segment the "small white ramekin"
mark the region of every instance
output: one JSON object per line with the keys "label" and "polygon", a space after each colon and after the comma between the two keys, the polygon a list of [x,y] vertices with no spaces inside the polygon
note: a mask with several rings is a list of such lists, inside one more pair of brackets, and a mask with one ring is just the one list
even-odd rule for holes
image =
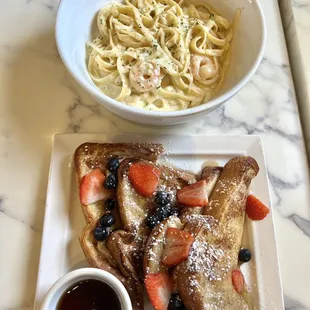
{"label": "small white ramekin", "polygon": [[92,279],[101,281],[109,285],[115,291],[119,298],[121,305],[121,310],[132,310],[130,298],[125,288],[121,282],[117,278],[111,274],[105,271],[99,269],[93,268],[81,268],[73,271],[67,274],[56,282],[50,289],[47,294],[45,298],[41,307],[41,310],[55,310],[60,299],[64,292],[71,286],[76,283],[81,281],[86,280]]}

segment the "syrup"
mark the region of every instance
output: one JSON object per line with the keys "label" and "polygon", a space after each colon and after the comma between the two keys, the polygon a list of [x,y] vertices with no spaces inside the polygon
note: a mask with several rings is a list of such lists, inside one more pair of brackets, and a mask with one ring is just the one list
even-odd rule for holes
{"label": "syrup", "polygon": [[57,310],[121,310],[121,304],[118,297],[116,292],[107,284],[103,282],[96,280],[84,280],[77,283],[68,288],[68,289],[61,297],[59,301],[57,306]]}

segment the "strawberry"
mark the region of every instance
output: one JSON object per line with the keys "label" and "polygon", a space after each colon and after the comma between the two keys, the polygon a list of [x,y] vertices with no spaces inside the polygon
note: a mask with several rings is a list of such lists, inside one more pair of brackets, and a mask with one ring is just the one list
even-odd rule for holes
{"label": "strawberry", "polygon": [[154,274],[148,274],[145,279],[145,285],[150,301],[155,309],[158,310],[167,310],[171,294],[173,290],[173,283],[172,279],[169,274],[165,273],[158,273]]}
{"label": "strawberry", "polygon": [[243,275],[240,270],[233,270],[232,273],[232,283],[235,289],[239,294],[242,293],[242,292],[244,288],[244,279]]}
{"label": "strawberry", "polygon": [[111,191],[104,188],[103,184],[106,178],[104,174],[98,169],[95,169],[83,177],[80,186],[79,192],[80,200],[83,205],[87,205],[104,199],[110,196],[111,195]]}
{"label": "strawberry", "polygon": [[139,163],[134,163],[130,166],[129,171],[129,179],[134,188],[141,196],[148,197],[152,196],[159,182],[160,170],[153,165],[149,163],[145,163],[137,162]]}
{"label": "strawberry", "polygon": [[188,232],[180,230],[176,228],[168,228],[166,234],[166,240],[163,255],[162,263],[167,266],[171,267],[177,265],[188,257],[191,246],[194,241],[194,237]]}
{"label": "strawberry", "polygon": [[207,188],[207,184],[205,180],[202,180],[187,186],[177,191],[177,198],[179,202],[180,203],[186,206],[191,207],[206,206],[208,203]]}
{"label": "strawberry", "polygon": [[246,210],[245,210],[249,218],[253,220],[261,220],[265,218],[269,212],[269,209],[257,198],[253,195],[249,195],[247,198],[246,206]]}

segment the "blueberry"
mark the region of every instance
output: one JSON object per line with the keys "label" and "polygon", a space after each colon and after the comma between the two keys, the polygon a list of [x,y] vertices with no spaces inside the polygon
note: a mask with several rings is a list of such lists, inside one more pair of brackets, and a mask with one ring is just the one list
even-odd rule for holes
{"label": "blueberry", "polygon": [[151,215],[147,217],[146,222],[147,226],[152,229],[153,228],[159,223],[160,223],[159,219],[154,215]]}
{"label": "blueberry", "polygon": [[171,295],[168,307],[168,310],[186,310],[186,309],[179,295],[180,294],[175,293]]}
{"label": "blueberry", "polygon": [[107,165],[107,169],[112,172],[116,172],[118,168],[120,163],[118,159],[116,158],[111,158],[108,163]]}
{"label": "blueberry", "polygon": [[115,208],[116,206],[116,200],[114,199],[106,199],[104,203],[105,207],[107,210],[111,210]]}
{"label": "blueberry", "polygon": [[170,203],[171,197],[170,199],[170,194],[166,192],[162,191],[158,191],[155,196],[155,201],[158,205],[163,206],[164,206]]}
{"label": "blueberry", "polygon": [[169,206],[167,209],[165,206],[161,206],[157,208],[155,212],[155,216],[161,221],[162,221],[169,216],[169,212],[170,210]]}
{"label": "blueberry", "polygon": [[249,262],[251,259],[251,251],[248,249],[244,248],[239,251],[239,255],[238,257],[239,261],[244,262]]}
{"label": "blueberry", "polygon": [[117,180],[115,175],[113,174],[109,174],[105,181],[104,182],[104,187],[107,189],[115,189],[117,184]]}
{"label": "blueberry", "polygon": [[114,215],[110,213],[106,213],[108,214],[103,215],[100,220],[100,225],[103,226],[107,227],[112,226],[115,222],[116,221]]}
{"label": "blueberry", "polygon": [[108,237],[109,233],[107,228],[102,226],[97,226],[94,231],[93,234],[94,238],[98,241],[103,241]]}
{"label": "blueberry", "polygon": [[175,207],[171,207],[169,212],[169,216],[179,216],[179,212],[180,212],[179,208]]}

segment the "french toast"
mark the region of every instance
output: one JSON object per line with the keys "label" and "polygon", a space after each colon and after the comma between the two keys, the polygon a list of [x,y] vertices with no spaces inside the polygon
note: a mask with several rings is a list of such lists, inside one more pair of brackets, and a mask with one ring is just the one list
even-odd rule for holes
{"label": "french toast", "polygon": [[[94,169],[98,168],[102,171],[106,171],[107,161],[112,157],[126,158],[127,157],[136,157],[151,161],[156,161],[160,155],[164,152],[163,146],[159,144],[120,143],[84,143],[77,148],[74,155],[75,170],[79,185],[81,184],[82,178]],[[102,202],[84,206],[82,209],[86,222],[90,222],[94,219],[98,219],[103,212],[103,206]]]}
{"label": "french toast", "polygon": [[[122,271],[132,269],[128,262],[119,255],[118,247],[120,238],[114,238],[114,234],[118,234],[118,230],[122,228],[122,224],[119,212],[116,210],[111,210],[116,219],[116,221],[112,228],[114,230],[108,238],[115,240],[116,246],[113,246],[113,242],[98,242],[93,235],[94,230],[98,225],[99,220],[104,214],[108,213],[104,205],[104,200],[100,200],[90,204],[82,204],[82,210],[87,223],[80,237],[80,243],[84,253],[90,265],[94,267],[102,269],[111,273],[121,281],[128,291],[133,304],[133,308],[139,309],[143,309],[143,288],[136,274],[123,273]],[[109,158],[115,157],[119,158],[136,157],[155,162],[159,155],[163,153],[163,147],[159,144],[131,144],[121,143],[117,144],[99,143],[84,143],[77,148],[74,155],[74,159],[76,174],[79,185],[82,184],[83,177],[96,169],[105,172]],[[106,197],[112,197],[116,195],[116,190],[111,190],[111,194]],[[131,241],[129,246],[132,246]]]}
{"label": "french toast", "polygon": [[[234,284],[231,276],[238,268],[238,254],[240,249],[243,232],[246,202],[249,188],[252,179],[257,175],[259,168],[256,162],[253,158],[245,156],[239,156],[230,160],[224,167],[215,169],[210,167],[204,168],[200,179],[208,180],[208,187],[209,203],[204,207],[184,207],[181,212],[181,223],[176,218],[170,218],[156,226],[150,235],[145,249],[144,262],[145,282],[152,282],[150,275],[167,274],[172,272],[167,267],[163,258],[168,236],[167,231],[176,227],[180,230],[179,234],[187,233],[194,237],[194,241],[190,243],[190,248],[182,261],[174,260],[175,265],[172,274],[174,284],[173,291],[177,291],[187,310],[219,309],[236,310],[248,309],[248,305]],[[173,241],[178,247],[183,242],[179,237]],[[154,296],[150,296],[151,300],[156,303]]]}
{"label": "french toast", "polygon": [[259,168],[255,160],[247,156],[234,157],[223,167],[205,167],[199,176],[191,172],[161,164],[158,160],[164,150],[161,144],[113,144],[85,143],[76,150],[74,158],[79,185],[82,208],[86,223],[80,238],[80,244],[90,265],[108,271],[117,277],[125,286],[130,296],[133,309],[140,310],[144,308],[144,288],[146,288],[150,300],[155,309],[166,310],[171,302],[175,310],[179,305],[188,310],[218,309],[245,310],[249,307],[242,295],[244,280],[238,266],[244,223],[245,211],[252,220],[260,220],[268,214],[269,209],[256,198],[248,193],[251,180],[257,175]]}
{"label": "french toast", "polygon": [[[176,190],[196,181],[196,175],[176,168],[164,166],[155,162],[164,149],[161,144],[128,144],[124,143],[116,144],[84,143],[76,149],[74,158],[76,173],[80,188],[80,197],[82,204],[82,210],[86,221],[86,225],[80,237],[80,243],[86,257],[91,266],[105,270],[116,276],[124,285],[130,294],[133,309],[143,309],[143,254],[146,240],[151,231],[146,222],[147,217],[156,209],[155,196],[146,197],[137,192],[129,179],[129,169],[134,165],[148,165],[159,171],[158,183],[155,188],[157,193],[164,190],[169,193],[171,209],[176,205]],[[90,187],[97,190],[99,179],[101,186],[111,173],[107,170],[107,165],[112,158],[120,159],[120,164],[117,170],[117,187],[105,191],[96,197],[97,201],[89,203],[88,197],[83,191],[84,186],[88,191]],[[114,223],[109,227],[109,235],[102,241],[95,240],[94,232],[101,224],[102,218],[109,213],[113,214]],[[105,201],[111,198],[116,199],[118,207],[112,210],[106,210]]]}
{"label": "french toast", "polygon": [[[166,232],[169,227],[176,227],[182,230],[187,224],[188,220],[192,218],[192,216],[204,213],[204,207],[195,207],[187,208],[185,207],[180,209],[180,217],[170,217],[166,220],[162,222],[154,228],[149,236],[145,247],[144,256],[144,274],[146,275],[155,273],[160,272],[165,272],[169,269],[161,263],[161,259],[163,252],[165,237]],[[210,196],[213,189],[222,171],[223,167],[205,167],[202,171],[200,178],[207,181],[207,188],[206,188],[208,197]]]}
{"label": "french toast", "polygon": [[241,295],[234,289],[232,281],[232,271],[238,269],[238,255],[241,245],[244,223],[246,201],[251,180],[256,176],[259,170],[258,164],[253,158],[245,156],[240,156],[232,159],[226,164],[212,192],[208,206],[204,210],[203,215],[198,215],[196,222],[192,221],[185,229],[193,234],[196,237],[187,260],[177,266],[177,286],[183,302],[188,309],[213,309],[216,307],[220,309],[235,310],[248,309],[248,305]]}

